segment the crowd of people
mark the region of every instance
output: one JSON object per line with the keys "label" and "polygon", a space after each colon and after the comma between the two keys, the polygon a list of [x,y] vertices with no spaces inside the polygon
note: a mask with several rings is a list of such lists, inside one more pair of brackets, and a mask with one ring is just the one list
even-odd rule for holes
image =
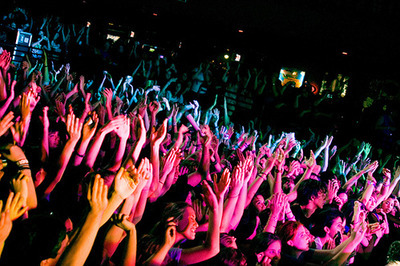
{"label": "crowd of people", "polygon": [[[397,156],[383,145],[354,137],[347,143],[339,142],[335,133],[341,134],[335,125],[329,125],[333,113],[327,94],[315,94],[303,88],[301,93],[289,84],[281,87],[277,75],[270,76],[259,69],[232,62],[205,61],[189,67],[179,60],[179,50],[162,55],[143,50],[136,39],[125,38],[115,42],[104,37],[100,45],[91,44],[90,25],[65,25],[57,18],[48,17],[29,21],[27,11],[19,9],[3,18],[3,25],[35,33],[34,50],[17,63],[12,61],[12,50],[3,47],[0,52],[0,204],[0,265],[112,265],[116,264],[133,265],[358,265],[366,264],[393,265],[400,262],[400,168]],[[393,130],[386,124],[394,122],[385,117],[382,122],[387,137]],[[376,98],[365,100],[364,109],[368,109]],[[394,146],[395,141],[384,141]]]}

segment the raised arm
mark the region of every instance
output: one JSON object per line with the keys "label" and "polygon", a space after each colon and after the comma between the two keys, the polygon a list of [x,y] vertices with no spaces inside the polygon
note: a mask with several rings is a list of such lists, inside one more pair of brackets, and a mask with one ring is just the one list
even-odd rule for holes
{"label": "raised arm", "polygon": [[87,196],[90,206],[90,210],[86,216],[83,225],[79,228],[79,232],[74,237],[62,255],[58,263],[61,265],[84,265],[85,262],[93,246],[96,236],[101,225],[101,219],[108,203],[107,197],[108,191],[108,187],[104,185],[103,180],[100,175],[96,175],[93,182],[88,191]]}
{"label": "raised arm", "polygon": [[217,197],[210,186],[208,185],[207,181],[203,180],[202,184],[205,201],[210,210],[209,215],[209,220],[208,229],[205,241],[202,245],[196,246],[192,248],[184,249],[182,251],[180,263],[184,265],[193,264],[210,259],[219,253],[220,247],[220,243],[219,238],[220,230],[219,230],[221,219],[220,221],[221,216],[219,212],[219,203]]}
{"label": "raised arm", "polygon": [[67,119],[67,130],[69,137],[68,141],[66,143],[58,161],[58,168],[54,178],[44,191],[44,197],[48,195],[53,191],[55,187],[60,181],[65,171],[70,159],[73,152],[81,136],[82,124],[79,120],[79,118],[76,118],[74,114],[68,114]]}

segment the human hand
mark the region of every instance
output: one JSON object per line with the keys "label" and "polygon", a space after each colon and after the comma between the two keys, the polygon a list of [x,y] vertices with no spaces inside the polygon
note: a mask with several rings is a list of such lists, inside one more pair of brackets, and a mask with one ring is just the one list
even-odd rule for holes
{"label": "human hand", "polygon": [[87,195],[87,199],[89,203],[91,210],[89,211],[97,215],[102,215],[108,204],[108,189],[107,185],[104,184],[104,181],[98,173],[94,178],[94,179],[91,185],[88,190]]}
{"label": "human hand", "polygon": [[172,148],[166,155],[164,154],[163,172],[167,174],[171,172],[175,166],[175,162],[178,158],[178,150],[174,148]]}
{"label": "human hand", "polygon": [[237,196],[239,193],[241,189],[244,184],[244,172],[242,168],[238,166],[235,166],[232,172],[230,186],[230,193],[231,193]]}
{"label": "human hand", "polygon": [[117,116],[108,121],[101,129],[101,133],[102,132],[106,134],[111,133],[109,132],[115,131],[118,127],[123,126],[123,125],[125,122],[125,117],[124,115],[121,115]]}
{"label": "human hand", "polygon": [[89,117],[83,126],[82,131],[82,138],[83,140],[87,140],[91,139],[94,135],[98,126],[99,120],[97,113],[94,111]]}
{"label": "human hand", "polygon": [[[10,216],[11,221],[13,221],[17,219],[21,216],[28,210],[28,206],[23,206],[26,201],[26,199],[22,198],[20,192],[15,193],[11,192],[10,192],[5,205],[3,211],[4,212],[8,211]],[[2,201],[0,201],[0,210],[2,209],[3,205]]]}
{"label": "human hand", "polygon": [[206,204],[210,209],[210,210],[214,211],[214,212],[218,210],[218,202],[216,194],[214,192],[206,180],[203,180],[201,183],[203,193],[204,197],[204,200]]}
{"label": "human hand", "polygon": [[217,182],[218,176],[217,178],[217,174],[214,174],[213,176],[214,186],[214,190],[216,195],[218,199],[223,198],[229,186],[231,181],[230,174],[229,170],[226,167],[222,173],[220,180]]}
{"label": "human hand", "polygon": [[18,177],[12,179],[12,188],[14,193],[20,193],[20,196],[23,201],[22,204],[22,206],[26,206],[26,201],[28,197],[28,185],[29,179],[27,175],[21,173]]}
{"label": "human hand", "polygon": [[269,207],[271,211],[271,215],[275,215],[275,216],[280,214],[285,211],[285,207],[288,201],[287,196],[286,194],[282,193],[276,193],[275,195],[274,193],[269,201]]}
{"label": "human hand", "polygon": [[78,141],[79,140],[81,136],[82,130],[83,125],[79,118],[75,117],[75,115],[73,114],[68,114],[67,117],[66,125],[67,129],[67,132],[69,136],[70,140],[74,141]]}
{"label": "human hand", "polygon": [[384,183],[386,182],[390,182],[391,178],[391,171],[387,168],[383,168],[382,170],[383,180],[384,178]]}
{"label": "human hand", "polygon": [[161,125],[156,131],[155,127],[153,127],[151,132],[150,139],[150,143],[153,145],[159,146],[164,139],[166,135],[167,129],[167,124],[168,120],[166,118]]}
{"label": "human hand", "polygon": [[111,107],[112,103],[113,95],[113,90],[110,88],[105,88],[102,92],[102,96],[104,97],[105,101],[107,107]]}
{"label": "human hand", "polygon": [[304,160],[307,167],[307,168],[312,169],[316,164],[315,158],[314,154],[312,150],[310,150],[310,156],[309,158]]}
{"label": "human hand", "polygon": [[368,173],[372,175],[375,171],[379,165],[379,163],[377,160],[373,162],[368,165],[362,170],[364,173]]}
{"label": "human hand", "polygon": [[[12,227],[12,222],[9,211],[8,211],[0,212],[0,243],[0,244],[4,244],[5,241],[8,237],[11,231]],[[1,211],[1,207],[2,203],[0,200],[0,211]]]}
{"label": "human hand", "polygon": [[276,158],[276,162],[277,170],[279,171],[283,171],[283,167],[285,164],[285,153],[281,147],[279,147],[275,153],[274,153]]}
{"label": "human hand", "polygon": [[65,123],[66,122],[65,115],[66,111],[64,103],[63,104],[60,100],[56,99],[58,100],[55,100],[56,105],[55,108],[56,113],[58,114],[60,119]]}
{"label": "human hand", "polygon": [[37,95],[33,90],[29,90],[29,92],[25,93],[22,94],[20,103],[19,107],[20,107],[21,116],[22,120],[29,119],[30,119],[31,115],[32,112],[35,107],[39,101],[40,100],[40,96]]}
{"label": "human hand", "polygon": [[141,169],[142,173],[132,165],[132,166],[126,169],[123,167],[121,167],[115,177],[113,185],[113,188],[116,194],[120,196],[122,199],[126,199],[128,197],[134,192],[138,185],[142,178],[150,178],[146,176],[142,176],[146,173],[144,173],[144,169]]}
{"label": "human hand", "polygon": [[11,111],[10,110],[0,121],[0,136],[4,135],[8,130],[9,129],[14,125],[14,122],[12,121],[14,118],[14,113]]}
{"label": "human hand", "polygon": [[167,226],[166,231],[164,237],[164,245],[171,247],[175,244],[176,236],[176,228],[177,224],[172,220],[175,218],[171,217],[167,219]]}
{"label": "human hand", "polygon": [[135,230],[136,230],[135,224],[130,221],[129,219],[129,215],[128,215],[121,213],[115,213],[111,218],[111,222],[123,230],[127,232],[131,232]]}
{"label": "human hand", "polygon": [[160,108],[160,103],[157,101],[153,101],[149,103],[148,107],[150,112],[153,116],[156,115]]}
{"label": "human hand", "polygon": [[39,118],[45,129],[49,129],[50,124],[48,116],[48,112],[49,108],[48,106],[44,106],[42,110],[42,116],[39,116]]}
{"label": "human hand", "polygon": [[129,136],[130,132],[130,119],[127,117],[123,115],[123,121],[119,126],[114,129],[114,131],[118,136],[121,139],[127,140]]}
{"label": "human hand", "polygon": [[134,132],[136,140],[140,142],[144,143],[146,139],[146,130],[143,118],[142,117],[139,113],[135,121]]}
{"label": "human hand", "polygon": [[339,189],[339,184],[337,180],[329,180],[328,183],[326,198],[327,202],[332,203],[332,201],[336,196],[337,198],[337,193]]}

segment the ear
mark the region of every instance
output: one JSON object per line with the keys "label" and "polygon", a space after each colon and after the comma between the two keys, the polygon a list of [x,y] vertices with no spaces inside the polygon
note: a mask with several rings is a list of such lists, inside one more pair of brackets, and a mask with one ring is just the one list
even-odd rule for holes
{"label": "ear", "polygon": [[255,253],[257,260],[258,264],[259,263],[261,262],[264,255],[263,252],[259,252],[261,253]]}
{"label": "ear", "polygon": [[288,240],[290,241],[287,241],[287,245],[292,246],[292,248],[294,244],[292,240]]}
{"label": "ear", "polygon": [[328,234],[329,234],[330,230],[326,225],[324,228],[324,231]]}

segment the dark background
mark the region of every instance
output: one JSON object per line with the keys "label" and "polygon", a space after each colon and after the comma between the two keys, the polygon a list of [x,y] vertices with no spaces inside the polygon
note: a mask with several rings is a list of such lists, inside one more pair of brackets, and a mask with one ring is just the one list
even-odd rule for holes
{"label": "dark background", "polygon": [[[188,50],[193,51],[193,59],[202,58],[204,54],[217,53],[227,48],[239,51],[247,62],[271,65],[293,64],[310,68],[338,69],[340,71],[356,71],[361,67],[363,72],[378,75],[394,75],[398,69],[400,37],[399,39],[399,2],[394,0],[356,1],[321,1],[311,0],[307,1],[235,0],[188,0],[184,2],[176,0],[116,0],[112,1],[96,0],[51,1],[47,0],[26,1],[14,1],[14,4],[34,10],[35,14],[57,14],[67,21],[86,20],[92,21],[92,25],[104,25],[109,22],[122,25],[135,31],[138,38],[145,39],[164,47],[175,46],[180,40]],[[347,52],[349,56],[342,56],[343,51]],[[243,29],[243,34],[237,31]]]}

